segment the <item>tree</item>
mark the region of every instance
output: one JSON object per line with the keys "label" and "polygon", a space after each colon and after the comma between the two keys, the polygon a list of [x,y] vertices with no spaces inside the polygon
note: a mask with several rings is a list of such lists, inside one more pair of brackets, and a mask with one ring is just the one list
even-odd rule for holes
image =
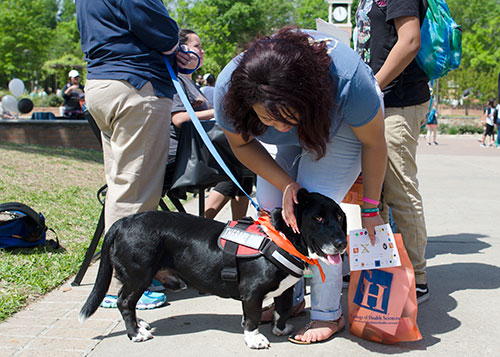
{"label": "tree", "polygon": [[296,3],[295,14],[295,23],[301,27],[305,28],[316,29],[316,18],[320,18],[326,21],[328,20],[328,9],[327,2],[323,0],[301,0]]}
{"label": "tree", "polygon": [[59,14],[58,18],[60,22],[68,22],[75,18],[76,18],[76,6],[74,0],[59,0]]}
{"label": "tree", "polygon": [[4,0],[0,2],[0,77],[1,83],[5,85],[11,78],[16,77],[28,82],[32,82],[36,79],[48,52],[47,46],[50,41],[52,31],[56,26],[56,20],[57,4],[56,0]]}
{"label": "tree", "polygon": [[286,25],[297,25],[310,28],[315,28],[315,17],[327,17],[328,9],[325,0],[301,0],[292,2],[279,0],[200,0],[196,1],[180,0],[169,7],[172,15],[181,27],[189,28],[197,32],[201,37],[206,54],[203,71],[218,74],[234,55],[241,51],[247,43],[251,41],[258,35],[267,35]]}
{"label": "tree", "polygon": [[463,33],[462,42],[462,58],[460,68],[451,72],[440,82],[440,96],[447,96],[450,84],[458,85],[455,99],[461,99],[461,95],[466,89],[473,88],[473,93],[481,95],[480,104],[487,99],[496,97],[497,79],[500,68],[500,2],[496,0],[471,0],[467,2],[467,6],[463,6],[463,2],[458,0],[448,0],[450,11],[456,22],[462,26]]}
{"label": "tree", "polygon": [[54,88],[60,88],[66,84],[68,72],[72,69],[77,69],[81,72],[81,76],[85,78],[85,71],[81,71],[85,68],[85,63],[83,53],[80,46],[80,35],[77,26],[75,12],[72,16],[61,16],[61,20],[66,17],[67,21],[62,21],[57,23],[57,27],[53,31],[52,41],[47,45],[49,49],[49,53],[43,65],[44,72],[50,77],[47,81],[47,86]]}

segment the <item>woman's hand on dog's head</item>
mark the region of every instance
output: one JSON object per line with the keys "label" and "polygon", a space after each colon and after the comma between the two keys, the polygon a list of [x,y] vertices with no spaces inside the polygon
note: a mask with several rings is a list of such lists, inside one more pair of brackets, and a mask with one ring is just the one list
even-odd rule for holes
{"label": "woman's hand on dog's head", "polygon": [[295,233],[300,233],[294,212],[294,205],[298,203],[297,196],[297,192],[301,189],[300,185],[296,182],[292,182],[287,185],[283,191],[282,206],[283,207],[282,211],[282,215],[285,222]]}

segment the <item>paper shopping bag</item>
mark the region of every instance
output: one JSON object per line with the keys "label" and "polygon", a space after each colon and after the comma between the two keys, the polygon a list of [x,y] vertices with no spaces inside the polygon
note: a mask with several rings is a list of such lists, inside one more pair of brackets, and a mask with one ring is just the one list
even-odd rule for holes
{"label": "paper shopping bag", "polygon": [[415,279],[413,268],[403,244],[401,234],[394,234],[402,266],[386,268],[356,271],[351,271],[350,282],[348,293],[348,303],[350,331],[353,335],[379,343],[392,344],[400,342],[417,341],[422,339],[417,324],[418,307],[416,297]]}
{"label": "paper shopping bag", "polygon": [[343,203],[354,204],[361,206],[363,205],[362,196],[363,198],[363,184],[362,175],[360,174],[349,190],[345,196],[342,201]]}

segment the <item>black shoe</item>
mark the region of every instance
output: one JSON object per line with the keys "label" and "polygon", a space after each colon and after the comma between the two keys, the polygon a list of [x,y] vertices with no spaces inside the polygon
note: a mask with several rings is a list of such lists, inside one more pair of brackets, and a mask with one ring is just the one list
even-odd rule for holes
{"label": "black shoe", "polygon": [[349,274],[344,276],[343,277],[343,288],[349,288],[350,280],[350,276]]}
{"label": "black shoe", "polygon": [[428,300],[430,296],[429,290],[427,284],[416,284],[416,288],[417,304],[420,304]]}

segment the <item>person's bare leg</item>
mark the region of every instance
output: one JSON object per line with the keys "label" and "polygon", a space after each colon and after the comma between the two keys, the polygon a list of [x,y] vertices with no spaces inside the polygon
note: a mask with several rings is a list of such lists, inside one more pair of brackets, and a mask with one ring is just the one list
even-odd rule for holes
{"label": "person's bare leg", "polygon": [[231,199],[231,201],[232,219],[236,221],[244,217],[247,213],[249,202],[249,198],[245,196],[237,196],[233,199]]}
{"label": "person's bare leg", "polygon": [[212,189],[205,203],[205,217],[210,219],[214,219],[218,213],[230,199],[230,197],[224,195]]}

